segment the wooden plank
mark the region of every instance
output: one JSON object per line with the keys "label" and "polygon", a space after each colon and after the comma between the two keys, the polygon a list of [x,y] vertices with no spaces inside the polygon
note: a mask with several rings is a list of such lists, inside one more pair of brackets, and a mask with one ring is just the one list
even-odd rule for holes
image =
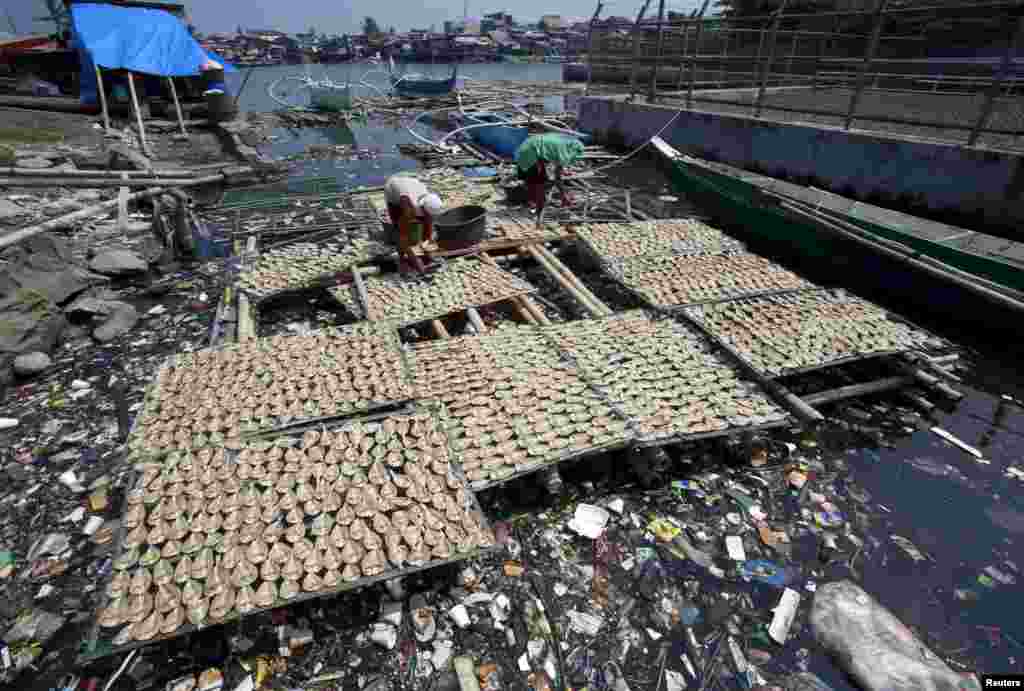
{"label": "wooden plank", "polygon": [[802,396],[802,400],[809,405],[819,405],[845,399],[868,395],[905,387],[914,383],[914,377],[905,376],[901,377],[891,377],[865,383],[845,386],[830,390]]}

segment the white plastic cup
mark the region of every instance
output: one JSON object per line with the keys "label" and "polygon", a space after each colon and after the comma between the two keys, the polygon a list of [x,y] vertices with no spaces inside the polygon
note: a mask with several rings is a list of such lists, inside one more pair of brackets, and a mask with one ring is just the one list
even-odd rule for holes
{"label": "white plastic cup", "polygon": [[469,626],[471,622],[469,613],[465,605],[459,604],[449,610],[448,614],[459,628],[465,629]]}
{"label": "white plastic cup", "polygon": [[91,516],[83,528],[83,533],[88,536],[93,536],[104,523],[104,519],[98,516]]}

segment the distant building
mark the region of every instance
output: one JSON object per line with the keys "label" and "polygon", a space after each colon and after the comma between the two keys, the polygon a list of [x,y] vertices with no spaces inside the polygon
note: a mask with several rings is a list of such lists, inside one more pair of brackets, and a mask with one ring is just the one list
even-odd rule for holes
{"label": "distant building", "polygon": [[443,22],[443,29],[445,34],[448,35],[455,33],[455,24],[452,20],[447,20]]}
{"label": "distant building", "polygon": [[496,12],[498,13],[484,14],[483,21],[492,22],[495,29],[499,29],[511,27],[514,23],[513,16],[505,12]]}
{"label": "distant building", "polygon": [[563,20],[561,15],[543,15],[540,21],[540,25],[547,31],[557,30],[563,28]]}

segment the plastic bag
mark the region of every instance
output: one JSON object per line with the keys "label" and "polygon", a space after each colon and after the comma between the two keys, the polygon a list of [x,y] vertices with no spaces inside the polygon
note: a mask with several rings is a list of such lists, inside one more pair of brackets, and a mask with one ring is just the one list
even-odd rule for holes
{"label": "plastic bag", "polygon": [[867,691],[973,691],[981,688],[976,679],[955,673],[890,612],[852,582],[845,580],[820,586],[814,597],[810,621],[815,640],[827,650],[841,667]]}

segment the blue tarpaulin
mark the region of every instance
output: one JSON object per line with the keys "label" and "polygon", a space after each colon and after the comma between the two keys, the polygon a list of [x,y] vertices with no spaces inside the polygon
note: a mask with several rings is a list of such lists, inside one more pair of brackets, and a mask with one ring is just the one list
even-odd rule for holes
{"label": "blue tarpaulin", "polygon": [[183,22],[173,15],[162,10],[99,4],[73,4],[71,8],[72,24],[82,63],[81,95],[84,102],[96,102],[96,82],[93,65],[106,69],[123,69],[138,73],[163,77],[177,77],[196,76],[212,62],[218,63],[225,71],[234,72],[234,68],[217,57],[205,51],[191,35]]}

